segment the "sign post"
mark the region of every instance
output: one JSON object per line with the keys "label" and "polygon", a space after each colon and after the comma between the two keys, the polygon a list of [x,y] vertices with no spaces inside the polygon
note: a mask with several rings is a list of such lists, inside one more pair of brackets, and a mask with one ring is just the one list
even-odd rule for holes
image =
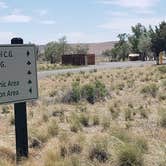
{"label": "sign post", "polygon": [[[16,145],[16,160],[18,161],[23,157],[28,157],[28,139],[27,122],[27,117],[26,106],[26,102],[21,102],[23,103],[15,103],[14,106],[15,122],[15,129]],[[23,44],[23,39],[19,38],[14,38],[11,40],[11,44]]]}
{"label": "sign post", "polygon": [[[12,44],[17,42],[14,40],[11,45],[0,45],[0,97],[0,104],[11,103],[19,103],[30,100],[39,98],[38,97],[37,79],[36,58],[36,54],[35,45],[16,44]],[[19,39],[18,38],[18,43],[20,43]]]}
{"label": "sign post", "polygon": [[39,98],[38,97],[37,75],[36,60],[36,52],[35,45],[27,45],[23,44],[23,39],[19,38],[13,38],[11,41],[11,45],[0,45],[0,104],[13,103],[14,103],[15,123],[16,145],[16,158],[18,162],[21,158],[27,158],[28,156],[28,139],[27,124],[26,101]]}

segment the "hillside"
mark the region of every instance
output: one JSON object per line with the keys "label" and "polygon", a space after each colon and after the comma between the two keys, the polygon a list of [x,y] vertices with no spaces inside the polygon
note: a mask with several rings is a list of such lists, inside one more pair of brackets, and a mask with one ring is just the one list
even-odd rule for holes
{"label": "hillside", "polygon": [[[112,49],[114,46],[116,42],[117,41],[111,41],[109,42],[95,43],[88,43],[84,44],[86,43],[82,43],[79,45],[88,45],[89,49],[89,53],[93,53],[97,55],[98,56],[102,54],[102,52],[106,50],[107,49]],[[44,52],[45,45],[39,45],[39,52],[42,53]],[[75,43],[70,44],[72,47],[74,47],[78,44]]]}

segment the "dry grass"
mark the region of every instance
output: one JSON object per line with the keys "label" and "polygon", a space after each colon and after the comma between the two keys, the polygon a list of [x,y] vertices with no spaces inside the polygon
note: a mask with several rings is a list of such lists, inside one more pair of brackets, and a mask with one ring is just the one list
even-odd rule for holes
{"label": "dry grass", "polygon": [[[145,66],[147,67],[108,70],[74,74],[69,73],[64,75],[52,76],[39,81],[40,98],[38,101],[28,103],[28,116],[29,138],[31,147],[30,150],[30,158],[21,165],[28,166],[56,166],[102,166],[116,166],[118,165],[125,166],[125,161],[130,160],[137,166],[165,166],[166,146],[166,134],[165,121],[166,99],[165,94],[166,90],[166,86],[165,82],[166,78],[165,67],[160,67],[159,69],[155,66]],[[1,106],[0,113],[0,148],[0,162],[0,166],[10,166],[14,165],[13,158],[15,149],[14,136],[13,115],[12,106]],[[67,103],[68,98],[64,98],[72,89],[73,82],[79,82],[81,87],[96,81],[97,79],[104,84],[108,94],[101,100],[97,100],[93,105],[83,98],[76,102]]]}

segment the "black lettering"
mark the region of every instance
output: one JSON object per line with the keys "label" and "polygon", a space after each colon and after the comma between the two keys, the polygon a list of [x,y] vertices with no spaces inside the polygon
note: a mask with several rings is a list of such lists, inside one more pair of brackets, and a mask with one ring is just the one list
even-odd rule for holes
{"label": "black lettering", "polygon": [[19,91],[18,90],[16,91],[9,91],[7,92],[7,96],[18,96],[19,95]]}
{"label": "black lettering", "polygon": [[7,53],[9,52],[5,51],[4,52],[4,57],[8,57],[8,54]]}

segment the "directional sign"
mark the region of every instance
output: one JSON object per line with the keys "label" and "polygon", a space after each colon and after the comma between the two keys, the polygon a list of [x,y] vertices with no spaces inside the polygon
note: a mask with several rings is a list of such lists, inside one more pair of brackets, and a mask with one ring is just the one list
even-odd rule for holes
{"label": "directional sign", "polygon": [[9,103],[13,103],[36,99],[38,98],[38,91],[37,78],[36,57],[36,49],[35,45],[0,45],[0,104]]}

